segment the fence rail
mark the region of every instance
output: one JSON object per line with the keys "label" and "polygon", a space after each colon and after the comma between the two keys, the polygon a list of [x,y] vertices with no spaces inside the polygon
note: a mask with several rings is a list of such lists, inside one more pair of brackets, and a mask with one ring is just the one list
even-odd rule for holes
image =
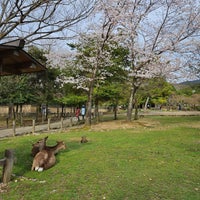
{"label": "fence rail", "polygon": [[51,122],[51,121],[49,118],[46,124],[42,124],[38,125],[35,124],[35,120],[32,121],[32,126],[21,127],[17,127],[15,121],[13,121],[13,126],[12,128],[8,128],[0,130],[0,138],[15,136],[26,134],[33,134],[38,132],[47,131],[49,132],[50,131],[54,129],[60,130],[61,131],[65,128],[70,127],[79,123],[76,117],[72,117],[72,118],[65,119],[61,118],[60,121],[55,122]]}

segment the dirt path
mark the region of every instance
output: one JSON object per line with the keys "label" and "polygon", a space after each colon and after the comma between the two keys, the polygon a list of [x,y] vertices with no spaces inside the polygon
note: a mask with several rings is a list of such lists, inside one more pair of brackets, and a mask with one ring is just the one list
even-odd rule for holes
{"label": "dirt path", "polygon": [[155,127],[159,125],[159,122],[156,122],[150,119],[146,119],[145,118],[135,121],[128,122],[124,120],[119,120],[106,122],[102,122],[98,124],[94,125],[91,126],[91,130],[96,131],[102,131],[118,129],[127,129],[132,128],[149,127]]}

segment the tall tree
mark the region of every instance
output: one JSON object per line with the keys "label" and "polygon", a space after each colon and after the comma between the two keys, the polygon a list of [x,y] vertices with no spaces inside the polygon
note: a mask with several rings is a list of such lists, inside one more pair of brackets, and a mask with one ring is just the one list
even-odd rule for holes
{"label": "tall tree", "polygon": [[[117,13],[114,7],[108,5],[113,2],[110,0],[109,1],[99,0],[92,16],[89,23],[83,28],[87,31],[80,33],[77,44],[70,46],[76,49],[75,54],[75,62],[72,60],[76,73],[69,81],[77,84],[77,88],[81,88],[87,92],[88,96],[86,117],[85,123],[89,125],[91,124],[91,117],[92,105],[94,98],[94,88],[98,88],[107,77],[113,75],[111,70],[107,70],[114,65],[114,61],[112,59],[112,51],[117,48],[118,43],[114,39],[116,28],[117,22],[116,17],[120,15],[120,8],[124,6],[118,3]],[[51,56],[49,56],[52,63],[54,62]]]}
{"label": "tall tree", "polygon": [[[112,54],[113,50],[118,48],[117,44],[113,37],[115,33],[117,22],[116,17],[120,15],[120,8],[123,6],[120,4],[118,4],[119,8],[116,13],[112,7],[109,7],[109,3],[113,1],[109,1],[99,0],[94,13],[96,19],[90,23],[89,22],[88,28],[86,34],[80,34],[80,42],[82,50],[80,52],[79,58],[81,69],[86,72],[87,76],[87,81],[85,78],[81,79],[87,82],[88,97],[86,117],[85,123],[89,125],[91,124],[91,119],[92,103],[94,95],[94,88],[99,86],[107,77],[112,75],[108,69],[115,64],[112,59]],[[97,17],[98,13],[100,15]]]}
{"label": "tall tree", "polygon": [[[77,44],[69,44],[71,48],[73,48],[76,54],[70,56],[64,55],[59,55],[59,56],[55,53],[51,53],[48,55],[49,61],[53,66],[58,66],[62,68],[62,74],[59,79],[66,87],[66,83],[70,83],[76,87],[77,91],[76,93],[82,91],[82,94],[87,94],[88,97],[87,102],[86,124],[91,124],[91,116],[92,104],[95,103],[95,107],[97,112],[98,106],[98,99],[102,100],[104,96],[107,100],[114,97],[114,95],[119,99],[119,90],[123,90],[121,88],[122,83],[126,80],[124,76],[126,76],[126,72],[124,70],[126,62],[127,49],[123,48],[118,44],[116,42],[112,42],[112,40],[102,40],[102,35],[99,37],[93,35],[89,35],[80,39]],[[108,98],[108,93],[107,95],[103,95],[99,88],[105,87],[105,90],[110,90],[113,94],[110,94],[110,98]],[[64,95],[61,99],[61,103],[68,99]],[[117,87],[120,86],[120,89],[116,90],[117,89],[113,87]],[[108,88],[112,84],[112,88],[108,89]],[[71,90],[70,94],[73,94]],[[96,112],[96,116],[98,116]],[[116,100],[115,105],[116,107]]]}
{"label": "tall tree", "polygon": [[[30,81],[32,84],[34,88],[34,94],[37,100],[36,102],[39,107],[43,104],[46,108],[48,111],[48,105],[54,103],[54,99],[60,94],[60,82],[58,81],[57,80],[60,74],[60,70],[59,68],[55,68],[50,65],[48,65],[46,56],[47,52],[42,49],[37,48],[39,47],[31,46],[28,51],[31,55],[46,66],[46,71],[33,76],[30,76]],[[48,112],[46,112],[46,119],[48,116]]]}
{"label": "tall tree", "polygon": [[88,97],[87,104],[86,109],[87,107],[85,122],[88,125],[92,124],[91,123],[92,105],[94,94],[94,88],[101,84],[107,76],[109,76],[110,73],[105,69],[107,68],[111,65],[109,57],[110,57],[109,50],[110,47],[106,44],[104,43],[107,43],[106,38],[103,43],[99,42],[99,38],[94,38],[93,36],[90,38],[88,38],[84,41],[82,41],[81,46],[78,47],[78,53],[76,59],[77,74],[73,77],[75,82],[77,86],[77,88],[81,88],[87,91]]}
{"label": "tall tree", "polygon": [[106,78],[105,76],[105,81],[98,85],[95,89],[95,94],[94,98],[95,106],[95,115],[98,119],[98,104],[96,104],[100,101],[105,103],[106,101],[111,105],[112,105],[114,113],[114,119],[117,119],[117,109],[119,104],[122,99],[127,98],[125,91],[126,85],[127,76],[126,67],[127,62],[126,58],[128,54],[128,50],[118,44],[110,51],[111,57],[111,61],[112,65],[106,69],[108,74],[109,74]]}
{"label": "tall tree", "polygon": [[117,9],[119,4],[124,6],[117,12],[121,14],[115,18],[118,22],[119,41],[129,49],[129,73],[130,93],[129,104],[127,114],[127,120],[131,120],[133,105],[133,101],[136,93],[144,79],[153,77],[159,75],[166,76],[167,78],[179,69],[184,66],[182,58],[181,57],[184,49],[186,51],[189,46],[191,46],[191,41],[198,40],[199,37],[200,25],[199,19],[200,15],[200,9],[198,1],[194,0],[185,1],[171,0],[137,0],[133,1],[129,0],[120,1],[116,0],[111,2],[105,9],[112,7]]}

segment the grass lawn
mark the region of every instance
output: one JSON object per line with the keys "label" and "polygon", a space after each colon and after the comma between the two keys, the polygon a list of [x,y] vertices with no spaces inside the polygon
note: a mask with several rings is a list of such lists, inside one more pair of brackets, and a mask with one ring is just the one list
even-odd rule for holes
{"label": "grass lawn", "polygon": [[[30,154],[31,150],[31,144],[46,136],[47,134],[20,136],[13,138],[8,138],[0,140],[0,158],[3,158],[5,149],[15,149],[17,160],[13,170],[14,175],[11,182],[8,183],[7,191],[0,192],[0,200],[88,200],[99,200],[103,199],[112,200],[163,200],[167,199],[172,200],[200,200],[200,117],[168,117],[150,117],[141,119],[137,122],[132,122],[130,127],[125,126],[127,122],[117,121],[113,123],[121,124],[121,128],[113,129],[109,129],[109,121],[106,129],[88,129],[84,128],[69,130],[65,132],[48,134],[47,145],[54,145],[56,140],[64,140],[69,148],[57,154],[57,164],[52,168],[43,172],[39,172],[31,171],[32,158]],[[80,144],[81,135],[86,135],[89,142],[85,144]]]}

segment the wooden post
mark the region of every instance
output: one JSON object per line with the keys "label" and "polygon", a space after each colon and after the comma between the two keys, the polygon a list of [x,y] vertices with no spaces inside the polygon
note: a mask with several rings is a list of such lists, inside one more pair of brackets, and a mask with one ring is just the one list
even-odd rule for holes
{"label": "wooden post", "polygon": [[48,131],[50,131],[50,118],[48,118]]}
{"label": "wooden post", "polygon": [[6,158],[4,158],[0,160],[0,166],[4,166],[4,165]]}
{"label": "wooden post", "polygon": [[35,131],[35,119],[33,119],[32,124],[33,127],[32,132],[34,135]]}
{"label": "wooden post", "polygon": [[16,123],[14,119],[13,121],[13,136],[15,136],[16,132]]}
{"label": "wooden post", "polygon": [[3,170],[2,179],[3,183],[8,183],[10,181],[12,173],[12,170],[14,162],[14,150],[10,149],[9,150],[5,150],[5,158],[1,160],[0,164],[3,164]]}

